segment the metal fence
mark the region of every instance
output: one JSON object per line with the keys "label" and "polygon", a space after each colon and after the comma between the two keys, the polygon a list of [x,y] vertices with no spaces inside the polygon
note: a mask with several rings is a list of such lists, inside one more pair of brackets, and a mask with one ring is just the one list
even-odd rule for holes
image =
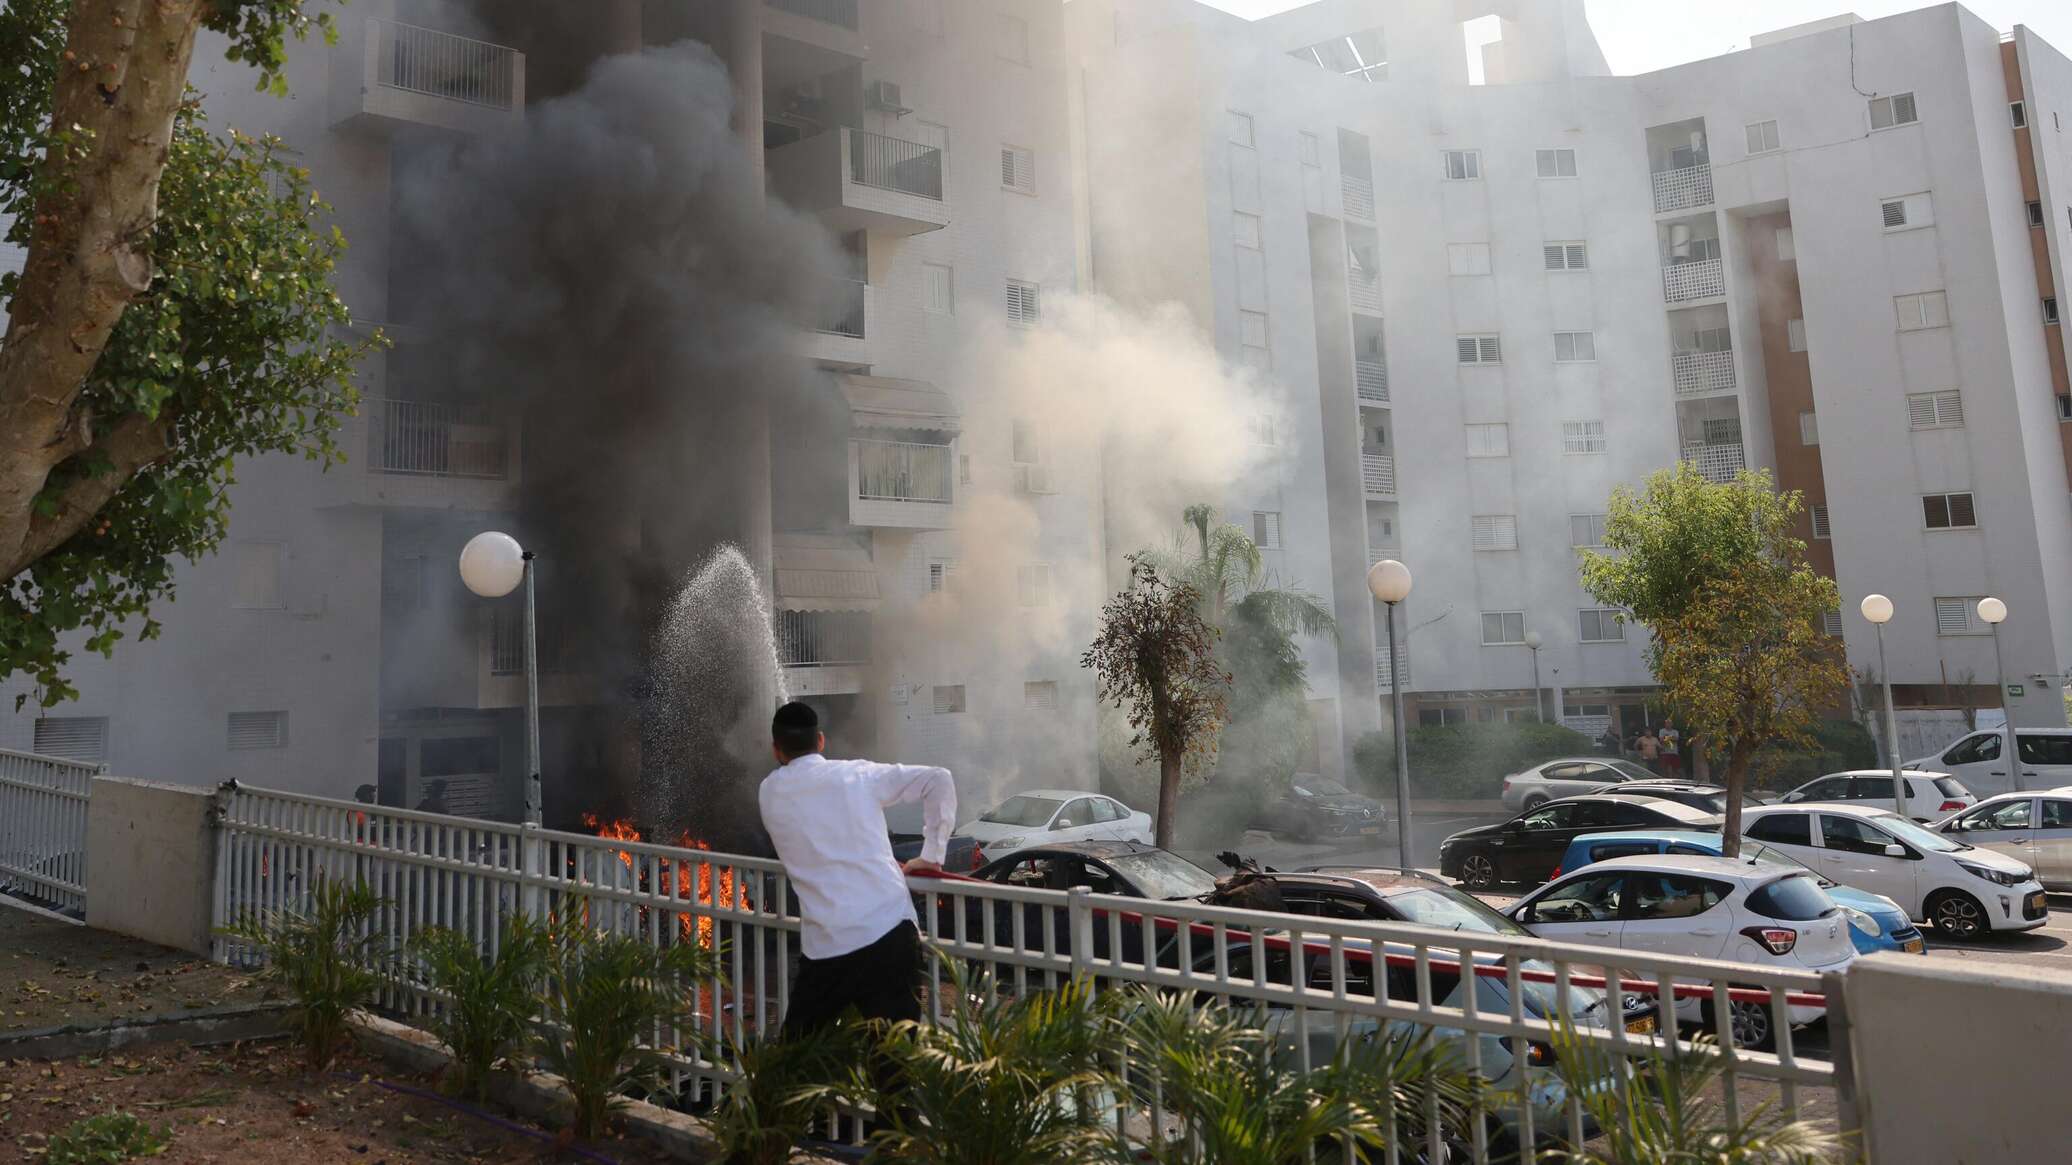
{"label": "metal fence", "polygon": [[845,128],[849,152],[851,180],[857,184],[904,193],[940,201],[943,195],[941,151],[936,147],[853,128]]}
{"label": "metal fence", "polygon": [[1655,211],[1659,213],[1710,205],[1713,201],[1712,176],[1709,163],[1671,170],[1654,172],[1652,179]]}
{"label": "metal fence", "polygon": [[867,283],[862,279],[836,278],[829,281],[816,328],[822,333],[864,338],[866,334],[867,306]]}
{"label": "metal fence", "polygon": [[1723,264],[1720,259],[1714,258],[1694,262],[1666,265],[1662,270],[1665,299],[1671,303],[1724,296]]}
{"label": "metal fence", "polygon": [[1386,364],[1378,360],[1355,360],[1355,374],[1357,394],[1360,400],[1387,404],[1390,400],[1388,376]]}
{"label": "metal fence", "polygon": [[424,27],[385,21],[379,24],[380,45],[378,82],[384,86],[505,110],[515,108],[519,54],[516,49]]}
{"label": "metal fence", "polygon": [[1672,355],[1672,367],[1674,388],[1676,396],[1693,396],[1734,390],[1736,383],[1733,353],[1729,351],[1679,351]]}
{"label": "metal fence", "polygon": [[[1606,968],[1607,950],[1494,934],[1256,912],[1043,887],[995,884],[952,876],[910,879],[924,930],[943,959],[990,971],[999,990],[1026,993],[1081,975],[1107,988],[1132,985],[1188,993],[1202,1005],[1255,1008],[1288,1067],[1303,1069],[1327,1060],[1343,1042],[1398,1034],[1423,1034],[1457,1053],[1458,1062],[1497,1086],[1471,1126],[1473,1162],[1491,1161],[1491,1135],[1516,1137],[1518,1160],[1534,1161],[1549,1136],[1579,1141],[1589,1132],[1583,1106],[1529,1050],[1564,1030],[1615,1055],[1622,1067],[1594,1086],[1631,1095],[1638,1066],[1662,1057],[1717,1056],[1725,1073],[1719,1099],[1734,1119],[1767,1102],[1789,1119],[1807,1113],[1810,1089],[1833,1089],[1842,1128],[1855,1127],[1852,1077],[1846,1066],[1799,1053],[1789,1020],[1824,1006],[1831,1046],[1848,1047],[1837,977],[1621,949]],[[696,942],[718,947],[721,973],[699,984],[687,1025],[657,1036],[676,1086],[687,1098],[717,1099],[736,1075],[698,1036],[747,1040],[774,1029],[787,1005],[799,925],[782,865],[765,860],[226,786],[223,791],[214,918],[221,926],[253,912],[298,908],[320,876],[360,878],[387,900],[376,923],[385,954],[399,954],[425,926],[452,927],[489,946],[503,914],[572,918],[661,945]],[[1150,1066],[1123,1065],[1136,1083],[1116,1103],[1127,1128],[1164,1129]],[[1779,1035],[1774,1053],[1736,1049],[1730,1036],[1736,1008],[1767,1011]],[[405,964],[384,1002],[403,1014],[424,1014],[440,1003]],[[944,1004],[944,961],[930,973],[930,1015]],[[227,937],[216,954],[235,963],[255,954]],[[1699,1015],[1717,1045],[1685,1038]],[[1385,1160],[1410,1160],[1392,1142]]]}
{"label": "metal fence", "polygon": [[368,413],[369,465],[377,473],[502,480],[510,469],[510,427],[505,417],[485,406],[368,397],[363,403]]}
{"label": "metal fence", "polygon": [[1341,174],[1341,191],[1343,208],[1347,216],[1360,218],[1369,221],[1375,221],[1374,189],[1371,180],[1348,174]]}
{"label": "metal fence", "polygon": [[859,499],[886,500],[946,504],[952,502],[953,447],[946,445],[861,439],[852,439],[858,462],[857,495]]}
{"label": "metal fence", "polygon": [[51,904],[60,909],[84,910],[86,903],[86,862],[90,778],[106,771],[105,766],[57,757],[0,749],[0,889]]}
{"label": "metal fence", "polygon": [[780,663],[786,667],[817,667],[850,665],[870,662],[871,615],[860,611],[816,611],[780,610],[774,616],[774,636]]}
{"label": "metal fence", "polygon": [[1362,453],[1362,475],[1364,491],[1370,495],[1393,495],[1396,491],[1396,476],[1393,455]]}

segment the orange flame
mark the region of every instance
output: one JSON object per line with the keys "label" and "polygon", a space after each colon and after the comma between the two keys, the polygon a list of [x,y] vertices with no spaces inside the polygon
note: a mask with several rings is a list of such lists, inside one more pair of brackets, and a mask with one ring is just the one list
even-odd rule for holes
{"label": "orange flame", "polygon": [[[745,904],[745,896],[736,885],[733,870],[718,870],[715,890],[715,872],[711,863],[663,860],[674,871],[675,897],[707,906],[739,907]],[[605,822],[593,814],[586,813],[581,816],[582,823],[599,837],[632,841],[644,840],[641,832],[630,820],[620,819]],[[681,914],[678,919],[682,938],[689,941],[694,935],[701,946],[709,948],[713,945],[713,918]],[[683,831],[675,842],[679,848],[711,851],[711,845]],[[617,855],[629,870],[634,869],[633,854],[621,849]]]}

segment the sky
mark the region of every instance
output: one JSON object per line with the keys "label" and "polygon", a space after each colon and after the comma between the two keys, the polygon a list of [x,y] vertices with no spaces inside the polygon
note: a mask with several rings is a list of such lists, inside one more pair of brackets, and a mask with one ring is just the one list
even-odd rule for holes
{"label": "sky", "polygon": [[[1623,75],[1646,72],[1747,47],[1749,35],[1852,11],[1867,20],[1929,6],[1924,0],[1859,0],[1832,5],[1804,0],[1733,0],[1729,3],[1701,3],[1690,0],[1587,0],[1588,17],[1614,73]],[[2024,23],[2062,52],[2072,55],[2072,4],[2064,0],[1964,0],[1968,9],[2003,31]],[[1210,6],[1254,19],[1296,7],[1307,0],[1202,0]]]}

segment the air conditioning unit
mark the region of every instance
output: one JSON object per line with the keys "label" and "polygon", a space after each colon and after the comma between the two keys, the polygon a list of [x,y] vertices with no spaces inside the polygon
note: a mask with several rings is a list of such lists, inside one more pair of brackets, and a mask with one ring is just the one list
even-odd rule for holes
{"label": "air conditioning unit", "polygon": [[1049,466],[1037,463],[1035,464],[1019,464],[1015,466],[1015,478],[1017,487],[1021,492],[1031,494],[1048,494],[1056,492],[1051,482]]}
{"label": "air conditioning unit", "polygon": [[902,104],[900,86],[896,83],[883,80],[877,80],[867,83],[865,94],[866,107],[873,110],[889,112],[898,117],[912,111]]}

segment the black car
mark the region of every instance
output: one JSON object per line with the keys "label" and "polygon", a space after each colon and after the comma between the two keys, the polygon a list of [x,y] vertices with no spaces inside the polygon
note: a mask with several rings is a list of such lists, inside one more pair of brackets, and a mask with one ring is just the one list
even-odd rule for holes
{"label": "black car", "polygon": [[[1625,782],[1607,789],[1631,796],[1643,796],[1672,801],[1707,812],[1724,813],[1728,803],[1728,791],[1723,785],[1664,779]],[[1756,798],[1744,797],[1745,803],[1759,803]]]}
{"label": "black car", "polygon": [[[1123,841],[1082,841],[1024,848],[987,864],[970,876],[1000,884],[1063,890],[1086,886],[1096,893],[1161,901],[1196,901],[1216,891],[1216,876],[1185,858],[1158,847]],[[1019,907],[1024,917],[1022,942],[1026,949],[1043,949],[1046,925],[1052,933],[1052,950],[1063,953],[1070,951],[1069,923],[1063,908],[1031,903]],[[993,901],[994,942],[1012,941],[1014,904]],[[1140,962],[1144,954],[1142,927],[1123,925],[1121,959]],[[986,901],[968,898],[960,920],[974,937],[983,934]],[[1109,934],[1105,911],[1096,911],[1094,956],[1107,958]],[[946,912],[941,925],[955,926],[957,911]]]}
{"label": "black car", "polygon": [[1721,829],[1722,815],[1658,797],[1620,793],[1582,795],[1549,801],[1506,822],[1464,830],[1449,837],[1441,845],[1439,871],[1473,889],[1484,889],[1500,883],[1538,883],[1546,879],[1564,854],[1570,841],[1583,833],[1645,828]]}
{"label": "black car", "polygon": [[[942,865],[943,870],[960,873],[975,872],[989,861],[976,839],[961,835],[952,835],[948,840],[946,855]],[[920,856],[925,839],[923,835],[892,832],[890,836],[894,859],[902,863]]]}
{"label": "black car", "polygon": [[1325,918],[1409,923],[1446,929],[1525,936],[1531,933],[1478,899],[1425,872],[1402,868],[1318,866],[1296,871],[1275,871],[1269,874],[1280,889],[1288,913]]}
{"label": "black car", "polygon": [[1335,780],[1313,774],[1297,774],[1285,792],[1264,806],[1257,824],[1272,832],[1305,841],[1382,835],[1388,820],[1386,808],[1376,799],[1355,793]]}

